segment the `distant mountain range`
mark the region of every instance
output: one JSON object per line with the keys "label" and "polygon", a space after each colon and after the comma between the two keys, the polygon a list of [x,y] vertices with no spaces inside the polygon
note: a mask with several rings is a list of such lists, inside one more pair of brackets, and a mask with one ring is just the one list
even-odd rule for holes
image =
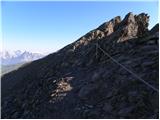
{"label": "distant mountain range", "polygon": [[15,64],[24,63],[39,59],[45,56],[45,55],[38,53],[33,53],[26,51],[16,50],[18,51],[9,52],[11,51],[6,51],[0,52],[0,57],[2,65],[11,65]]}

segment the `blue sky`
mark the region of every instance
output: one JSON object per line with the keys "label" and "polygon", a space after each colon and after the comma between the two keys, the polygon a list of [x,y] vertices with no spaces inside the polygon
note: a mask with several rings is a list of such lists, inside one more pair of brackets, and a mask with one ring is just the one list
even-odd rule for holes
{"label": "blue sky", "polygon": [[3,1],[1,5],[2,9],[2,23],[3,45],[3,49],[10,50],[25,50],[35,52],[39,52],[43,53],[48,52],[53,52],[76,40],[80,37],[85,34],[89,31],[97,27],[104,22],[109,20],[116,16],[120,16],[123,18],[129,12],[133,12],[134,14],[138,14],[142,12],[147,12],[150,16],[150,28],[154,26],[158,21],[158,1],[140,2],[110,2],[81,2],[55,2],[51,1],[46,2],[42,1],[36,2],[32,1],[28,2],[5,2]]}

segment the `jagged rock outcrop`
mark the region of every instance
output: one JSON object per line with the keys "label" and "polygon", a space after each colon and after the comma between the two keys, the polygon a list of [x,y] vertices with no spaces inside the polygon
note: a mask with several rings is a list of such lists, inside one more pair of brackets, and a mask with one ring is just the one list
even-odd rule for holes
{"label": "jagged rock outcrop", "polygon": [[102,50],[96,48],[97,44],[112,57],[120,63],[135,73],[148,83],[158,89],[159,85],[159,79],[158,81],[159,71],[158,65],[159,63],[159,47],[158,42],[159,36],[157,36],[159,25],[157,24],[152,30],[148,31],[148,23],[149,19],[148,15],[143,13],[138,15],[134,15],[130,12],[122,21],[119,16],[103,24],[96,29],[88,33],[73,43],[63,48],[55,53],[51,54],[44,58],[33,62],[17,70],[7,74],[2,77],[2,118],[78,118],[153,118],[158,118],[159,110],[159,94],[151,88],[141,82],[131,74],[113,61],[109,57],[104,54]]}

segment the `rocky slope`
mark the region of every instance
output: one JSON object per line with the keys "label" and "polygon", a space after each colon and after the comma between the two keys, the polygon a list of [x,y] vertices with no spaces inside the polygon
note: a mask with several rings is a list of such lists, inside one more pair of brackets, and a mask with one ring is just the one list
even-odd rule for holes
{"label": "rocky slope", "polygon": [[148,15],[144,13],[137,15],[133,15],[132,13],[128,13],[122,21],[120,16],[116,17],[108,22],[106,22],[94,30],[91,31],[73,43],[50,55],[40,60],[35,61],[17,70],[7,74],[2,77],[2,118],[78,118],[158,118],[159,110],[159,98],[158,93],[140,81],[131,74],[118,65],[102,52],[102,50],[96,48],[96,44],[97,44],[112,57],[120,63],[135,73],[144,80],[153,86],[158,89],[159,83],[159,67],[158,69],[159,61],[159,47],[158,43],[159,39],[158,32],[159,34],[159,25],[157,24],[152,30],[148,31],[148,23],[149,19]]}

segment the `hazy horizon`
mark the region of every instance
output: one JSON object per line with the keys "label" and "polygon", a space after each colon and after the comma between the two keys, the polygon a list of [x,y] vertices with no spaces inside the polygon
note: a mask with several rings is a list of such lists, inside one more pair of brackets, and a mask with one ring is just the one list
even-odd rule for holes
{"label": "hazy horizon", "polygon": [[133,12],[135,14],[139,14],[143,12],[148,13],[150,17],[150,21],[149,30],[158,22],[158,1],[154,1],[126,2],[128,1],[114,2],[109,1],[103,2],[82,2],[84,1],[78,2],[55,2],[47,1],[49,2],[41,1],[34,1],[24,2],[16,1],[12,2],[2,1],[1,5],[2,7],[2,21],[3,49],[11,51],[19,50],[40,53],[50,53],[54,52],[75,41],[82,36],[91,30],[96,28],[103,23],[115,17],[115,16],[119,16],[123,19],[125,15],[129,12]]}

